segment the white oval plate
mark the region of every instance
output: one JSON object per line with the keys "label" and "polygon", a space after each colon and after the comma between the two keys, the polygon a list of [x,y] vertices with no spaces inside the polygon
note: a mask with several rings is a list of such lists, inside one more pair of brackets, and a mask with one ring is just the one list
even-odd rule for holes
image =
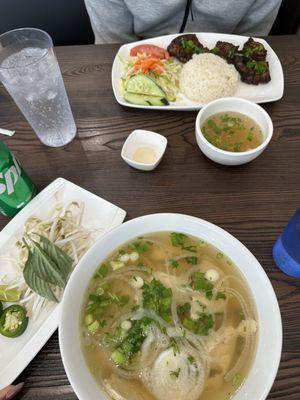
{"label": "white oval plate", "polygon": [[[0,255],[13,250],[15,242],[22,237],[24,223],[29,217],[34,216],[41,218],[45,218],[55,202],[60,201],[67,205],[72,201],[85,202],[85,210],[82,223],[85,227],[93,229],[101,227],[102,230],[99,236],[122,223],[127,213],[113,204],[62,178],[58,178],[49,185],[42,191],[23,209],[10,221],[0,233]],[[29,320],[28,326],[24,334],[17,338],[11,339],[0,335],[0,389],[11,383],[23,370],[48,340],[56,329],[58,325],[58,320],[60,304],[54,303],[48,315],[41,314],[36,321]],[[10,263],[1,261],[0,264],[0,283],[1,277],[10,271],[11,267]]]}
{"label": "white oval plate", "polygon": [[[123,98],[121,91],[120,79],[124,74],[124,69],[119,57],[120,56],[124,59],[128,59],[131,48],[144,43],[148,43],[157,45],[166,49],[169,44],[173,39],[182,34],[173,34],[144,40],[123,45],[118,51],[115,57],[112,68],[112,85],[114,94],[117,101],[121,105],[134,108],[183,111],[199,110],[204,104],[197,103],[186,98],[182,94],[183,100],[172,102],[167,106],[149,106],[137,105],[129,103]],[[269,63],[271,77],[271,81],[266,84],[254,85],[250,85],[240,81],[236,92],[233,96],[243,98],[258,103],[264,103],[278,100],[283,97],[284,85],[284,81],[282,67],[279,59],[275,52],[265,40],[258,38],[253,38],[263,44],[267,51],[267,60]],[[202,44],[209,48],[213,48],[217,41],[227,41],[241,46],[247,41],[249,37],[229,34],[209,33],[195,33]]]}
{"label": "white oval plate", "polygon": [[257,348],[255,358],[250,372],[240,391],[234,396],[234,400],[265,400],[276,376],[281,354],[282,340],[282,328],[280,312],[275,294],[269,279],[258,261],[244,245],[231,235],[222,229],[204,220],[182,214],[153,214],[134,219],[123,224],[106,235],[91,248],[82,259],[73,273],[65,289],[61,317],[59,324],[59,339],[62,358],[67,375],[77,396],[81,400],[89,400],[93,399],[104,400],[108,398],[91,375],[87,366],[81,349],[79,327],[83,296],[89,282],[100,263],[111,253],[126,242],[148,233],[160,231],[177,231],[201,238],[215,246],[235,263],[248,283],[256,305],[259,325],[259,332]]}

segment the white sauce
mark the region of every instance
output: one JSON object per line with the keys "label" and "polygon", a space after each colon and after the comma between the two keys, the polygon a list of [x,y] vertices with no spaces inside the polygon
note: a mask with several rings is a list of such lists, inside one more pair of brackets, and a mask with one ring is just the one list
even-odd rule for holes
{"label": "white sauce", "polygon": [[147,147],[141,147],[137,148],[133,155],[132,159],[137,162],[145,164],[152,164],[156,162],[157,156],[156,152],[151,148]]}

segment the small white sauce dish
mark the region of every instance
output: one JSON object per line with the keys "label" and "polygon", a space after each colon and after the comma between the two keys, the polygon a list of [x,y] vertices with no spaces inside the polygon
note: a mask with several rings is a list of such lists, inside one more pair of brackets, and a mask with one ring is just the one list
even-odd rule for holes
{"label": "small white sauce dish", "polygon": [[[133,131],[127,138],[123,146],[121,154],[122,159],[129,165],[134,168],[145,171],[150,171],[156,168],[160,162],[163,156],[166,149],[167,143],[167,139],[163,136],[155,132],[146,130],[138,130]],[[152,163],[137,162],[133,159],[135,152],[140,148],[145,148],[153,150],[155,153],[155,158]]]}
{"label": "small white sauce dish", "polygon": [[[267,146],[271,139],[273,134],[273,123],[268,113],[260,106],[248,100],[235,97],[227,97],[212,101],[202,108],[197,115],[195,126],[197,144],[201,150],[208,158],[217,163],[225,165],[239,165],[247,163],[253,160],[261,154]],[[244,152],[231,152],[220,149],[211,144],[204,136],[201,130],[202,125],[206,119],[215,114],[222,112],[237,112],[246,115],[255,121],[260,126],[263,136],[263,140],[262,144],[255,148]]]}

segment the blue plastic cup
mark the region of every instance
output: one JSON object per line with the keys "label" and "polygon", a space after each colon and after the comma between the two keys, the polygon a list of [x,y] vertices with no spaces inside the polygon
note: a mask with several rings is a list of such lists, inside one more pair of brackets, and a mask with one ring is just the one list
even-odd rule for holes
{"label": "blue plastic cup", "polygon": [[273,248],[273,257],[276,264],[282,271],[288,275],[298,278],[300,278],[300,207],[298,209],[285,228],[283,232],[276,242]]}

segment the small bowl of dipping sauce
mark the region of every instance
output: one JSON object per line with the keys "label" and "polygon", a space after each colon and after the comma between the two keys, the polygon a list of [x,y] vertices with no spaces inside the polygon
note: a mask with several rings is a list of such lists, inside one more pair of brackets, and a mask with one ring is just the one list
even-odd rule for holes
{"label": "small bowl of dipping sauce", "polygon": [[134,168],[145,171],[150,171],[157,167],[161,160],[166,149],[167,143],[167,139],[163,136],[155,132],[150,131],[146,130],[134,130],[127,138],[123,146],[121,154],[122,159],[129,165]]}
{"label": "small bowl of dipping sauce", "polygon": [[271,118],[263,108],[252,102],[244,99],[231,97],[214,100],[201,109],[196,118],[196,138],[198,145],[203,153],[213,161],[225,165],[238,165],[250,162],[262,153],[272,138],[273,132],[273,126]]}

